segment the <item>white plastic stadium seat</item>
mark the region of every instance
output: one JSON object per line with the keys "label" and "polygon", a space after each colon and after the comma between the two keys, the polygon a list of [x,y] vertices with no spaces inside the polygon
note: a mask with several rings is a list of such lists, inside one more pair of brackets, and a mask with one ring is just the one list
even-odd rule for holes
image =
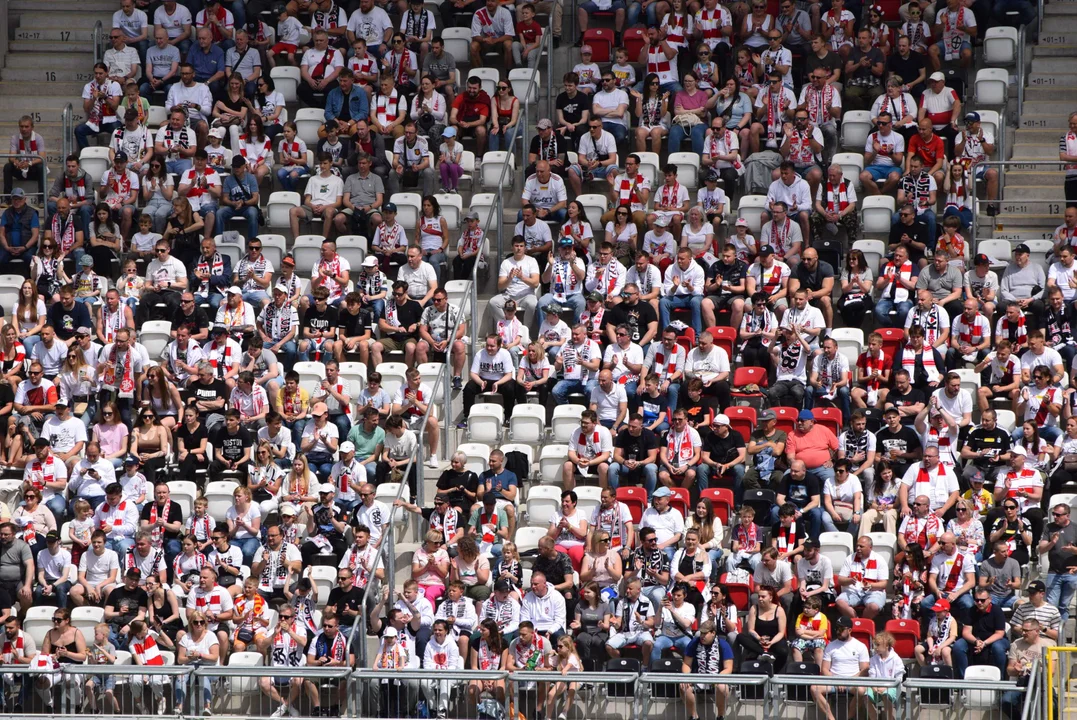
{"label": "white plastic stadium seat", "polygon": [[522,104],[533,103],[537,97],[542,82],[540,70],[528,68],[512,68],[508,74],[508,79],[513,90],[514,95]]}
{"label": "white plastic stadium seat", "polygon": [[496,195],[493,193],[476,193],[472,195],[470,210],[478,214],[479,218],[479,227],[483,229],[487,228],[490,218],[494,214],[496,206]]}
{"label": "white plastic stadium seat", "polygon": [[871,268],[873,273],[878,271],[881,261],[886,255],[886,245],[880,240],[865,239],[855,241],[852,246],[852,249],[858,249],[864,254],[867,267]]}
{"label": "white plastic stadium seat", "polygon": [[601,216],[607,211],[607,196],[600,194],[581,194],[576,197],[576,201],[581,205],[591,225],[596,237],[598,237],[604,232],[604,228],[601,222]]}
{"label": "white plastic stadium seat", "polygon": [[286,66],[282,65],[273,68],[270,72],[270,76],[273,80],[276,88],[282,95],[286,102],[296,102],[298,85],[301,79],[300,67]]}
{"label": "white plastic stadium seat", "polygon": [[300,207],[301,199],[298,193],[289,191],[279,191],[271,193],[266,205],[265,212],[267,227],[274,228],[290,228],[290,223],[289,211],[294,207]]}
{"label": "white plastic stadium seat", "polygon": [[830,336],[838,343],[838,351],[848,359],[851,367],[855,365],[860,353],[864,350],[864,337],[863,330],[859,328],[836,328],[830,331]]}
{"label": "white plastic stadium seat", "polygon": [[324,122],[324,111],[317,108],[299,108],[293,121],[296,125],[297,129],[297,135],[309,147],[317,147],[319,141],[318,134],[318,130]]}
{"label": "white plastic stadium seat", "polygon": [[454,230],[460,227],[463,214],[463,201],[461,196],[457,194],[445,193],[434,194],[434,197],[437,201],[441,211],[441,215],[445,218],[449,228]]}
{"label": "white plastic stadium seat", "polygon": [[830,558],[832,563],[837,561],[839,565],[844,562],[845,558],[852,554],[854,550],[854,541],[852,535],[846,532],[824,532],[819,536],[820,550],[821,554]]}
{"label": "white plastic stadium seat", "polygon": [[766,196],[762,195],[745,195],[740,198],[738,209],[738,217],[746,220],[750,230],[757,238],[761,230],[761,212],[767,209],[767,203]]}
{"label": "white plastic stadium seat", "polygon": [[262,254],[272,263],[274,270],[279,272],[281,265],[281,261],[286,251],[286,241],[283,235],[277,234],[261,234],[256,237],[262,242]]}
{"label": "white plastic stadium seat", "polygon": [[147,321],[139,328],[138,337],[139,342],[145,347],[150,358],[155,361],[160,358],[163,352],[172,339],[170,335],[171,325],[170,321]]}
{"label": "white plastic stadium seat", "polygon": [[540,481],[560,485],[562,468],[563,464],[568,458],[568,446],[564,444],[548,444],[541,447],[539,459],[539,473]]}
{"label": "white plastic stadium seat", "polygon": [[[448,27],[443,29],[441,33],[444,40],[445,50],[448,54],[452,55],[458,64],[470,64],[470,50],[471,34],[470,27]],[[457,83],[457,90],[461,90],[459,83]]]}
{"label": "white plastic stadium seat", "polygon": [[991,28],[986,31],[983,42],[983,53],[985,64],[992,66],[1004,66],[1013,65],[1016,60],[1016,51],[1019,34],[1017,29],[1013,27],[1001,26]]}
{"label": "white plastic stadium seat", "polygon": [[502,167],[507,163],[510,169],[505,172],[503,182],[510,188],[513,183],[513,174],[515,166],[515,155],[505,151],[487,151],[483,156],[482,162],[480,183],[483,188],[494,187],[500,187],[502,182]]}
{"label": "white plastic stadium seat", "polygon": [[553,442],[568,443],[574,430],[579,427],[580,417],[586,408],[582,405],[570,404],[555,407],[551,423],[553,434]]}
{"label": "white plastic stadium seat", "polygon": [[27,611],[23,624],[23,628],[34,640],[39,648],[40,648],[48,632],[52,627],[51,619],[56,608],[51,606],[31,606]]}
{"label": "white plastic stadium seat", "polygon": [[512,439],[517,442],[539,445],[545,440],[545,424],[546,410],[544,406],[533,404],[523,404],[519,403],[514,406],[510,421],[510,434]]}
{"label": "white plastic stadium seat", "polygon": [[[1012,410],[1000,409],[996,409],[996,423],[999,428],[1009,433],[1015,429],[1016,423],[1016,415]],[[1010,402],[1007,398],[1006,403]]]}
{"label": "white plastic stadium seat", "polygon": [[94,186],[98,185],[104,173],[111,165],[109,158],[109,148],[105,146],[91,146],[82,149],[79,154],[79,162],[81,169],[85,171],[92,180]]}
{"label": "white plastic stadium seat", "polygon": [[167,482],[170,492],[170,498],[180,505],[184,517],[189,517],[193,510],[193,505],[195,500],[199,495],[198,489],[194,482],[184,480],[175,480]]}
{"label": "white plastic stadium seat", "polygon": [[310,276],[314,267],[319,263],[321,256],[321,247],[326,237],[320,235],[308,234],[296,237],[293,246],[293,254],[296,264],[295,273],[300,276]]}
{"label": "white plastic stadium seat", "polygon": [[146,122],[147,127],[151,129],[156,129],[163,125],[167,120],[167,107],[151,105],[147,113]]}
{"label": "white plastic stadium seat", "polygon": [[519,553],[522,557],[527,553],[533,554],[537,551],[539,541],[548,533],[548,527],[530,526],[517,527],[515,542]]}
{"label": "white plastic stadium seat", "polygon": [[[698,187],[698,182],[700,163],[700,156],[691,152],[677,152],[668,154],[668,164],[673,165],[677,167],[677,181],[686,188],[690,190]],[[654,187],[653,193],[657,191],[657,187]]]}
{"label": "white plastic stadium seat", "polygon": [[500,441],[501,431],[504,420],[504,407],[496,403],[474,403],[467,418],[468,427],[468,437],[472,442],[481,443],[496,444]]}
{"label": "white plastic stadium seat", "polygon": [[884,567],[888,567],[892,566],[893,560],[893,556],[897,546],[897,539],[895,534],[883,532],[873,532],[868,534],[873,543],[873,550],[880,555],[884,563]]}
{"label": "white plastic stadium seat", "polygon": [[998,68],[983,68],[977,71],[975,78],[975,96],[977,104],[992,107],[1001,106],[1007,101],[1009,86],[1009,73],[1006,69]]}
{"label": "white plastic stadium seat", "polygon": [[489,445],[481,443],[462,443],[457,447],[457,451],[464,453],[467,457],[466,467],[478,475],[485,471],[488,465],[491,448]]}
{"label": "white plastic stadium seat", "polygon": [[577,485],[574,489],[578,499],[577,510],[583,513],[583,517],[587,518],[591,517],[595,509],[599,507],[601,502],[601,488],[597,486],[585,485]]}
{"label": "white plastic stadium seat", "polygon": [[561,501],[560,497],[562,490],[558,485],[534,485],[529,490],[527,496],[527,504],[528,526],[537,527],[548,527],[561,508]]}
{"label": "white plastic stadium seat", "polygon": [[227,511],[233,506],[233,494],[239,486],[237,482],[229,480],[219,480],[208,482],[205,487],[204,496],[209,504],[208,515],[218,522],[224,522]]}
{"label": "white plastic stadium seat", "polygon": [[1005,239],[992,238],[980,240],[977,247],[977,254],[986,254],[991,261],[991,268],[1000,271],[1004,270],[1007,266],[1012,252],[1012,245],[1010,241]]}
{"label": "white plastic stadium seat", "polygon": [[345,258],[348,262],[353,274],[357,273],[368,252],[368,243],[366,237],[358,235],[340,235],[335,240],[338,254]]}
{"label": "white plastic stadium seat", "polygon": [[500,71],[496,68],[482,67],[470,68],[468,76],[469,81],[472,77],[478,77],[482,83],[482,88],[490,98],[496,97],[496,86],[500,79]]}
{"label": "white plastic stadium seat", "polygon": [[841,146],[846,149],[863,152],[867,138],[872,130],[870,111],[851,111],[843,113],[841,127]]}
{"label": "white plastic stadium seat", "polygon": [[895,199],[888,195],[872,195],[864,198],[861,206],[863,231],[866,234],[888,235],[890,231],[893,215],[895,211]]}
{"label": "white plastic stadium seat", "polygon": [[382,387],[389,396],[393,397],[397,389],[406,382],[405,374],[407,370],[407,366],[403,363],[399,362],[382,362],[374,368],[382,375]]}
{"label": "white plastic stadium seat", "polygon": [[660,183],[661,173],[660,159],[658,154],[651,152],[637,152],[636,155],[640,158],[639,173],[646,177],[653,191]]}
{"label": "white plastic stadium seat", "polygon": [[843,177],[846,181],[853,185],[854,189],[859,190],[861,186],[860,179],[860,173],[864,167],[864,158],[862,153],[850,152],[836,153],[833,157],[831,162],[838,165],[842,169]]}
{"label": "white plastic stadium seat", "polygon": [[397,209],[397,222],[403,226],[408,231],[414,230],[418,225],[419,218],[421,215],[422,201],[422,197],[419,193],[407,192],[402,192],[390,196],[389,201],[393,203]]}

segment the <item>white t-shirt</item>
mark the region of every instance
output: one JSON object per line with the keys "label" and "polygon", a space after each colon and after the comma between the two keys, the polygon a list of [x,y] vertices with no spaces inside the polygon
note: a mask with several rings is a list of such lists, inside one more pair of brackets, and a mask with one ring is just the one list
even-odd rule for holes
{"label": "white t-shirt", "polygon": [[87,443],[87,434],[85,424],[79,419],[70,415],[67,420],[61,421],[56,415],[49,415],[44,422],[41,433],[41,437],[49,439],[53,452],[67,453],[79,442]]}
{"label": "white t-shirt", "polygon": [[511,353],[503,348],[499,349],[496,355],[490,356],[484,348],[475,355],[471,367],[471,372],[479,375],[484,381],[498,381],[507,373],[511,373],[514,366]]}
{"label": "white t-shirt", "polygon": [[932,397],[937,398],[940,407],[948,413],[956,420],[960,421],[964,413],[972,413],[972,399],[970,393],[962,388],[954,398],[950,398],[946,393],[945,388],[939,388],[932,393]]}
{"label": "white t-shirt", "polygon": [[847,640],[833,640],[824,648],[823,661],[830,661],[830,671],[832,675],[840,677],[854,677],[859,675],[861,664],[870,663],[870,658],[866,646],[860,641],[851,637]]}
{"label": "white t-shirt", "polygon": [[[195,642],[191,633],[185,634],[180,643],[181,647],[186,649],[189,657],[195,654],[207,654],[211,652],[212,647],[219,644],[215,631],[207,631],[204,635],[201,641]],[[219,664],[219,661],[214,664]]]}
{"label": "white t-shirt", "polygon": [[614,382],[609,393],[605,392],[598,384],[590,393],[590,402],[596,404],[599,421],[608,420],[613,421],[617,419],[621,403],[627,403],[627,396],[624,385]]}
{"label": "white t-shirt", "polygon": [[[535,276],[539,274],[537,261],[531,256],[526,255],[519,261],[510,256],[502,262],[499,271],[499,278],[507,278],[515,267],[520,269],[523,276]],[[508,284],[502,294],[514,299],[518,299],[534,292],[534,288],[525,283],[522,278],[517,277],[512,279]],[[545,233],[546,240],[536,244],[540,245],[551,241],[549,228],[544,222],[538,221],[530,230],[541,227]],[[523,234],[521,228],[524,223],[517,223],[516,235]]]}
{"label": "white t-shirt", "polygon": [[120,567],[117,553],[107,547],[99,557],[91,549],[83,553],[79,563],[79,572],[84,573],[88,583],[94,585],[106,579],[111,571]]}
{"label": "white t-shirt", "polygon": [[314,445],[306,453],[316,452],[331,453],[331,451],[326,443],[327,439],[339,439],[339,431],[336,425],[332,422],[327,422],[324,427],[319,430],[313,422],[309,422],[303,432],[301,442],[305,442],[309,438],[318,437]]}
{"label": "white t-shirt", "polygon": [[533,174],[526,179],[522,194],[522,199],[538,208],[549,208],[556,204],[567,200],[567,193],[564,181],[558,176],[551,173],[549,180],[544,183],[539,180],[537,174]]}
{"label": "white t-shirt", "polygon": [[622,104],[626,106],[626,113],[620,117],[612,116],[606,116],[602,117],[603,122],[617,123],[627,128],[627,108],[629,104],[628,94],[623,90],[619,89],[615,89],[609,92],[603,90],[593,94],[592,99],[592,105],[599,107],[605,110],[615,109]]}
{"label": "white t-shirt", "polygon": [[677,534],[683,534],[685,528],[683,518],[678,510],[670,509],[664,513],[660,513],[652,506],[643,513],[640,524],[640,529],[650,527],[654,529],[659,543],[665,542]]}
{"label": "white t-shirt", "polygon": [[430,286],[430,280],[437,284],[437,276],[431,264],[421,260],[418,268],[412,268],[409,262],[399,267],[397,280],[408,284],[407,292],[410,298],[418,301],[425,296]]}
{"label": "white t-shirt", "polygon": [[169,39],[175,39],[181,34],[185,25],[193,25],[193,20],[190,12],[184,5],[177,3],[175,10],[170,16],[163,5],[159,6],[155,11],[153,19],[155,25],[159,25],[165,29]]}
{"label": "white t-shirt", "polygon": [[603,426],[597,424],[592,432],[584,434],[582,428],[576,428],[571,435],[569,447],[576,451],[577,455],[584,458],[591,459],[604,452],[613,453],[613,442],[611,433]]}
{"label": "white t-shirt", "polygon": [[306,186],[305,195],[310,195],[310,205],[329,205],[334,203],[343,196],[343,182],[339,176],[332,174],[327,178],[319,174],[310,178]]}

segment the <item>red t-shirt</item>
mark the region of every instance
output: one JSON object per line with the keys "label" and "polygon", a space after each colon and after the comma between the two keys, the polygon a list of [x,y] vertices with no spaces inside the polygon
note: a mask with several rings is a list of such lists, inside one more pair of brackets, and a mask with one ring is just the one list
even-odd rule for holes
{"label": "red t-shirt", "polygon": [[477,96],[473,98],[467,94],[466,90],[457,95],[454,99],[452,106],[457,110],[457,121],[473,122],[480,116],[485,117],[489,116],[491,102],[489,97],[485,92],[480,90]]}
{"label": "red t-shirt", "polygon": [[536,22],[533,19],[530,23],[526,24],[522,22],[517,22],[516,27],[516,33],[522,40],[525,45],[534,44],[539,36],[542,34],[542,27]]}
{"label": "red t-shirt", "polygon": [[914,155],[919,154],[924,160],[925,168],[929,169],[934,166],[939,159],[945,157],[945,146],[941,137],[934,133],[932,139],[928,144],[924,142],[921,136],[918,134],[912,137],[908,147],[908,151],[910,155]]}

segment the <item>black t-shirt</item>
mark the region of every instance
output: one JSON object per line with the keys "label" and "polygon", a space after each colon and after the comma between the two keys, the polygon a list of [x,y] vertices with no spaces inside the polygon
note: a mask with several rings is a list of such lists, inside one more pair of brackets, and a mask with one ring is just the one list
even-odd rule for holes
{"label": "black t-shirt", "polygon": [[196,305],[193,313],[189,315],[185,314],[181,308],[176,310],[171,320],[171,330],[175,331],[182,327],[187,327],[193,337],[204,329],[209,327],[209,320],[204,310]]}
{"label": "black t-shirt", "polygon": [[[223,399],[227,402],[229,395],[229,391],[226,384],[223,380],[216,378],[209,384],[203,383],[196,378],[189,383],[186,392],[188,401],[192,400],[206,402],[213,402],[219,399]],[[226,410],[223,407],[212,412],[222,413]],[[204,419],[208,413],[202,411],[200,415]]]}
{"label": "black t-shirt", "polygon": [[[920,72],[925,66],[923,57],[919,53],[910,51],[908,59],[902,59],[895,49],[888,59],[887,66],[890,74],[900,76],[907,85],[918,77]],[[889,110],[894,117],[895,121],[899,120],[900,102],[894,103],[895,107],[891,108],[884,102],[884,109]],[[924,82],[918,86],[919,91],[924,89]]]}
{"label": "black t-shirt", "polygon": [[61,302],[56,302],[51,307],[48,315],[49,323],[54,329],[57,338],[65,341],[75,336],[78,327],[93,327],[88,306],[75,301],[73,309],[65,310]]}
{"label": "black t-shirt", "polygon": [[720,463],[731,462],[736,456],[739,449],[747,447],[743,438],[739,431],[730,428],[729,434],[725,438],[719,437],[717,432],[712,431],[703,441],[702,450],[710,453],[711,460]]}
{"label": "black t-shirt", "polygon": [[584,110],[590,110],[591,106],[591,101],[590,96],[585,93],[577,91],[575,97],[570,98],[566,92],[560,93],[556,99],[556,109],[561,111],[565,122],[574,125],[579,124]]}
{"label": "black t-shirt", "polygon": [[[183,523],[182,507],[175,501],[170,499],[168,508],[163,514],[159,511],[158,517],[163,517],[167,523]],[[140,519],[146,521],[150,521],[152,508],[156,506],[156,502],[150,502],[145,505],[140,515]],[[165,530],[163,534],[165,538],[174,539],[178,539],[181,533]]]}
{"label": "black t-shirt", "polygon": [[7,383],[0,384],[0,408],[3,408],[14,401],[14,392],[11,385]]}
{"label": "black t-shirt", "polygon": [[252,440],[250,435],[242,426],[234,435],[229,433],[226,427],[221,427],[213,436],[211,441],[215,449],[219,451],[224,458],[230,461],[238,461],[246,449],[252,447]]}
{"label": "black t-shirt", "polygon": [[[422,313],[422,307],[416,300],[408,299],[406,302],[396,305],[396,323],[405,328],[419,323]],[[402,341],[409,337],[418,337],[418,328],[412,333],[390,333],[389,337],[397,341]]]}
{"label": "black t-shirt", "polygon": [[459,473],[449,468],[439,478],[436,485],[436,490],[449,494],[449,501],[452,506],[461,508],[469,513],[473,500],[463,492],[465,488],[472,493],[477,493],[479,483],[477,475],[469,470]]}
{"label": "black t-shirt", "polygon": [[794,480],[791,473],[787,473],[782,479],[778,495],[785,495],[785,500],[802,509],[815,497],[821,494],[821,488],[817,479],[812,474],[806,474],[803,480]]}
{"label": "black t-shirt", "polygon": [[982,428],[977,428],[969,433],[966,443],[970,450],[975,451],[986,450],[993,451],[994,460],[988,457],[978,457],[973,459],[974,464],[982,468],[1000,467],[1003,463],[997,460],[998,455],[1009,451],[1011,443],[1009,434],[996,427],[994,430],[989,431]]}
{"label": "black t-shirt", "polygon": [[625,303],[619,304],[604,314],[603,331],[607,325],[615,326],[623,324],[629,327],[629,335],[632,342],[638,344],[646,333],[651,322],[657,323],[658,317],[653,307],[647,302],[637,301],[631,308]]}
{"label": "black t-shirt", "polygon": [[551,141],[542,141],[538,134],[534,135],[531,140],[529,150],[529,154],[535,155],[538,160],[554,160],[564,155],[565,151],[564,140],[555,133],[551,137]]}
{"label": "black t-shirt", "polygon": [[996,604],[992,603],[991,609],[985,612],[976,606],[968,613],[973,636],[980,640],[985,640],[997,632],[1006,630],[1006,620],[1001,608]]}
{"label": "black t-shirt", "polygon": [[[707,427],[717,410],[716,399],[701,395],[698,401],[693,401],[686,392],[680,398],[679,406],[686,411],[688,422],[694,427],[699,429],[699,423],[705,423],[703,427]],[[710,419],[708,419],[709,412]]]}
{"label": "black t-shirt", "polygon": [[303,328],[324,332],[332,329],[338,327],[338,312],[337,308],[327,305],[324,311],[319,311],[316,306],[310,307],[306,313],[302,325]]}
{"label": "black t-shirt", "polygon": [[[720,281],[726,282],[731,286],[736,286],[741,284],[747,276],[749,268],[742,260],[737,259],[732,265],[728,265],[720,260],[712,264],[708,269],[707,274],[708,278],[711,282]],[[719,291],[721,295],[733,295],[727,289],[723,288]],[[738,295],[744,295],[744,292],[739,292]]]}
{"label": "black t-shirt", "polygon": [[362,601],[363,591],[353,584],[351,591],[345,592],[341,587],[335,587],[330,591],[327,602],[327,606],[332,607],[336,609],[336,615],[342,626],[348,627],[352,627],[356,616],[349,615],[342,612],[345,607],[353,611],[359,611]]}
{"label": "black t-shirt", "polygon": [[[902,236],[908,235],[911,241],[929,246],[927,225],[918,218],[911,225],[906,225],[902,222],[892,223],[887,242],[891,245],[901,244]],[[905,246],[914,267],[919,260],[924,257],[924,251],[910,243]],[[883,297],[887,295],[888,289],[883,291]]]}
{"label": "black t-shirt", "polygon": [[856,64],[866,55],[869,60],[868,65],[856,69],[851,75],[847,74],[843,78],[846,87],[855,86],[877,86],[881,84],[881,77],[872,74],[872,67],[881,63],[885,65],[885,58],[880,50],[874,46],[865,52],[854,46],[848,57],[848,61]]}
{"label": "black t-shirt", "polygon": [[[886,406],[892,406],[899,408],[911,406],[927,402],[927,398],[923,391],[911,384],[907,393],[902,393],[896,388],[892,389],[888,394],[886,400]],[[915,420],[915,416],[902,416],[902,422],[907,425],[912,425]]]}
{"label": "black t-shirt", "polygon": [[194,431],[189,430],[186,423],[181,424],[174,434],[177,440],[183,439],[184,449],[190,452],[199,447],[201,444],[202,439],[208,439],[208,434],[204,424],[200,422]]}
{"label": "black t-shirt", "polygon": [[[913,452],[922,447],[918,436],[914,430],[906,426],[902,426],[896,433],[891,432],[888,427],[884,427],[876,433],[877,451],[882,456],[891,449],[903,453]],[[895,477],[901,478],[909,464],[908,460],[899,460],[892,464]]]}
{"label": "black t-shirt", "polygon": [[367,308],[360,308],[359,312],[354,315],[346,310],[338,313],[338,337],[359,337],[366,334],[373,321],[373,314],[371,309]]}
{"label": "black t-shirt", "polygon": [[148,608],[148,594],[140,587],[136,587],[132,592],[122,585],[110,592],[105,607],[112,606],[120,615],[111,622],[114,626],[121,627],[127,624],[136,618],[140,608]]}
{"label": "black t-shirt", "polygon": [[639,436],[633,436],[627,428],[619,432],[614,442],[614,447],[622,449],[625,460],[643,460],[651,450],[659,447],[657,436],[651,431],[644,428]]}
{"label": "black t-shirt", "polygon": [[801,287],[813,291],[817,291],[821,289],[824,280],[828,278],[834,278],[835,275],[833,267],[825,261],[819,260],[814,271],[809,271],[803,262],[797,264],[796,268],[793,272],[793,276],[799,281]]}
{"label": "black t-shirt", "polygon": [[843,69],[843,64],[838,53],[832,51],[828,51],[827,55],[821,59],[813,52],[808,54],[805,59],[806,73],[809,76],[816,68],[821,67],[825,68],[828,72],[833,73],[834,71]]}

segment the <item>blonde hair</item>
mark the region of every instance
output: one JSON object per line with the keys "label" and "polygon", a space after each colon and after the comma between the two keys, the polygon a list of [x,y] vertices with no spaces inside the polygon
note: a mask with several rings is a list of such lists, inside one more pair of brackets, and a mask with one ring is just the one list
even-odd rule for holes
{"label": "blonde hair", "polygon": [[884,644],[889,649],[893,649],[896,641],[894,636],[890,633],[886,631],[883,631],[876,634],[873,639],[873,642],[875,649]]}

